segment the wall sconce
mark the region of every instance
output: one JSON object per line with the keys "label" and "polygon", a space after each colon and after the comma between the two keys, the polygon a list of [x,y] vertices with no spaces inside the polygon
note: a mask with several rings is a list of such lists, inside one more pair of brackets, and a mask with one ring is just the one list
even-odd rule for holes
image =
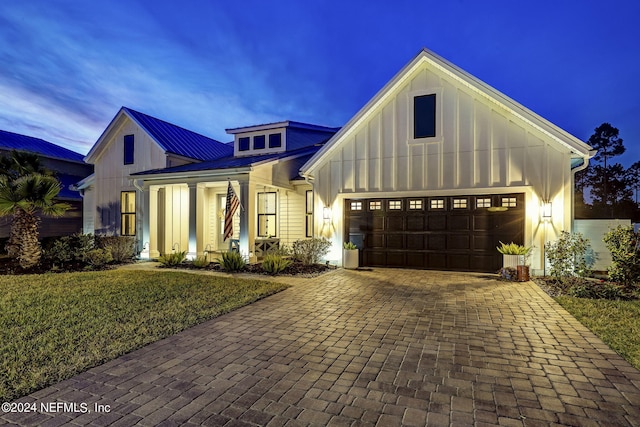
{"label": "wall sconce", "polygon": [[331,218],[331,209],[328,207],[324,207],[323,210],[323,218],[324,222],[330,222]]}
{"label": "wall sconce", "polygon": [[550,202],[544,202],[542,206],[542,219],[545,221],[550,221],[552,217],[552,203]]}

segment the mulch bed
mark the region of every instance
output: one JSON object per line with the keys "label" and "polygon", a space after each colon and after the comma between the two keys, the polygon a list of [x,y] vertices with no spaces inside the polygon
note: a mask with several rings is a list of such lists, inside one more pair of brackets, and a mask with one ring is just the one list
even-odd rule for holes
{"label": "mulch bed", "polygon": [[[315,277],[337,268],[331,265],[321,264],[304,265],[303,263],[295,262],[276,275],[279,276]],[[185,262],[177,266],[160,266],[160,268],[187,269],[209,271],[215,271],[224,272],[220,264],[213,262],[206,267],[196,267],[190,262]],[[246,265],[243,270],[242,270],[237,273],[245,273],[261,275],[272,275],[264,271],[260,263]]]}

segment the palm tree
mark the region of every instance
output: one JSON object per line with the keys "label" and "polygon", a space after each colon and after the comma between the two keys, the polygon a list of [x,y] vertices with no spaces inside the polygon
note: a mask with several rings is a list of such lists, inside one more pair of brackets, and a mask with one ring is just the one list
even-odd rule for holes
{"label": "palm tree", "polygon": [[52,216],[62,216],[66,210],[71,209],[69,204],[56,202],[56,198],[60,191],[60,183],[55,177],[46,174],[45,170],[40,167],[37,157],[13,151],[11,155],[0,160],[0,166],[2,170],[0,174],[0,216],[13,215],[9,240],[6,246],[7,251],[10,256],[17,259],[21,267],[25,269],[38,265],[42,253],[38,229],[41,214]]}

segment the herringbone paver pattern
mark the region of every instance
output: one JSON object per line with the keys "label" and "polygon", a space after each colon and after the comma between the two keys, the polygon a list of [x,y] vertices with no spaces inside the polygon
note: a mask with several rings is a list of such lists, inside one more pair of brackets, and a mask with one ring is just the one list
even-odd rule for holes
{"label": "herringbone paver pattern", "polygon": [[283,292],[139,350],[25,398],[21,402],[60,401],[110,405],[109,413],[1,414],[0,421],[24,425],[98,425],[321,426],[428,426],[472,425],[535,426],[558,425],[585,426],[640,425],[640,373],[613,352],[532,283],[506,283],[480,275],[403,270],[377,269],[370,271],[339,270],[314,279],[296,279],[297,285]]}

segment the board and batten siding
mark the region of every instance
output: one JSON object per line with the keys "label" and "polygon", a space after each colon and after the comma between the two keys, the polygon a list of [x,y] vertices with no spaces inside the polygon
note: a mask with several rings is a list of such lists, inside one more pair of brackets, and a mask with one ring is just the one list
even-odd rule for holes
{"label": "board and batten siding", "polygon": [[[137,172],[166,167],[166,156],[164,152],[149,136],[145,131],[128,118],[113,132],[95,163],[95,208],[94,227],[96,233],[120,233],[120,192],[125,191],[132,191],[136,190],[129,178],[130,174]],[[123,151],[124,135],[134,135],[134,164],[124,165]],[[137,214],[141,216],[141,195],[138,191],[136,200],[137,208]]]}
{"label": "board and batten siding", "polygon": [[301,195],[299,191],[285,190],[280,190],[278,193],[279,204],[278,202],[279,231],[280,244],[290,246],[297,240],[306,238],[305,220],[306,216],[306,195],[303,190]]}

